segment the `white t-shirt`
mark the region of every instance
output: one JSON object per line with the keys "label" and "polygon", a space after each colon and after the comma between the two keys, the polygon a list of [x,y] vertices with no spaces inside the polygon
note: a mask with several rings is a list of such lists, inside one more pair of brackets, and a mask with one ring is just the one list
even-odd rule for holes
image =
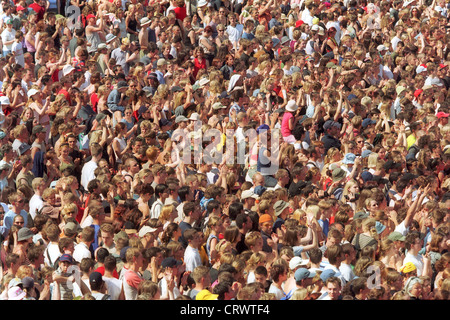
{"label": "white t-shirt", "polygon": [[74,260],[80,263],[83,258],[92,258],[92,255],[89,249],[85,243],[80,243],[76,245],[74,250],[73,255]]}
{"label": "white t-shirt", "polygon": [[83,189],[87,190],[88,183],[95,178],[94,170],[98,167],[98,164],[92,160],[83,165],[81,176],[81,185],[85,188]]}
{"label": "white t-shirt", "polygon": [[29,212],[33,220],[34,220],[35,217],[37,213],[43,206],[43,200],[41,196],[35,194],[30,198],[29,205]]}
{"label": "white t-shirt", "polygon": [[106,283],[107,289],[108,294],[111,296],[111,300],[118,300],[119,296],[121,292],[122,286],[122,281],[116,278],[109,278],[104,276],[102,277],[105,283]]}
{"label": "white t-shirt", "polygon": [[58,258],[62,255],[59,249],[59,248],[58,244],[50,243],[49,243],[44,253],[44,261],[45,265],[53,267],[53,265]]}
{"label": "white t-shirt", "polygon": [[404,266],[407,262],[411,262],[416,266],[417,270],[417,275],[418,277],[422,276],[424,266],[423,259],[422,255],[419,254],[415,256],[413,255],[409,252],[407,252],[404,259],[403,264]]}
{"label": "white t-shirt", "polygon": [[186,271],[194,271],[194,269],[198,266],[202,265],[201,258],[199,252],[199,250],[190,246],[186,246],[188,247],[185,250],[184,256],[184,260],[186,267]]}
{"label": "white t-shirt", "polygon": [[11,49],[14,54],[15,59],[16,63],[22,66],[23,67],[25,66],[24,61],[24,55],[22,43],[18,42],[14,42]]}
{"label": "white t-shirt", "polygon": [[3,51],[11,51],[13,43],[12,43],[8,45],[4,45],[5,42],[10,41],[15,39],[16,30],[12,28],[10,32],[7,28],[1,33],[1,36],[3,44]]}

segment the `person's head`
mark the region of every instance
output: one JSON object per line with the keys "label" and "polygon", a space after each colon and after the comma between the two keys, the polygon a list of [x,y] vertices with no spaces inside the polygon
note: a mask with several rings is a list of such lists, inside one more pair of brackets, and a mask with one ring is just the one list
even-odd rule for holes
{"label": "person's head", "polygon": [[335,277],[329,277],[325,282],[325,286],[328,294],[330,298],[330,300],[338,300],[338,299],[341,294],[341,290],[342,290],[341,286],[341,282],[339,278]]}
{"label": "person's head", "polygon": [[115,233],[114,226],[111,224],[109,223],[105,223],[100,226],[101,235],[101,239],[104,245],[108,247],[112,246],[114,242],[114,231]]}
{"label": "person's head", "polygon": [[201,233],[196,229],[194,228],[189,228],[191,229],[187,229],[183,234],[184,239],[186,240],[191,247],[198,248],[201,243],[202,239]]}
{"label": "person's head", "polygon": [[100,272],[94,271],[89,276],[89,281],[90,287],[92,291],[96,291],[103,292],[106,288],[105,282],[104,281]]}

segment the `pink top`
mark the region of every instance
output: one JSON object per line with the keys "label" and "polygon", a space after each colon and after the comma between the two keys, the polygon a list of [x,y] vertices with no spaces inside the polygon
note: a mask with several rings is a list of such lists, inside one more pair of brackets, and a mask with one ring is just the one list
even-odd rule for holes
{"label": "pink top", "polygon": [[290,112],[285,112],[282,119],[281,128],[281,132],[283,137],[291,136],[292,132],[289,128],[289,123],[290,119],[294,117],[292,113]]}

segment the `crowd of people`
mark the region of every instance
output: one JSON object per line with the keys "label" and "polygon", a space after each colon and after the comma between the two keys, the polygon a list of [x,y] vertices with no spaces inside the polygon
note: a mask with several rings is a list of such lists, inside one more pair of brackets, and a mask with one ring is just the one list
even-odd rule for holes
{"label": "crowd of people", "polygon": [[1,300],[449,300],[450,290],[449,222],[450,196],[449,52],[449,2],[445,0],[159,0],[64,0],[1,0],[0,117],[0,174]]}

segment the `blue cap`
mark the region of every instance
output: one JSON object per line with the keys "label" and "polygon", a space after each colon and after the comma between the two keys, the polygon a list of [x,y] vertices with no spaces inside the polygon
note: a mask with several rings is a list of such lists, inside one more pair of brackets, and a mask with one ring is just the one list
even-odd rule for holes
{"label": "blue cap", "polygon": [[267,124],[263,124],[259,126],[256,130],[257,134],[259,134],[261,130],[270,130],[270,128]]}
{"label": "blue cap", "polygon": [[367,118],[363,120],[362,123],[362,127],[365,128],[370,125],[375,124],[376,124],[376,121],[373,120],[369,118]]}
{"label": "blue cap", "polygon": [[369,171],[365,171],[361,173],[361,177],[363,180],[365,184],[367,181],[371,181],[373,179],[373,175]]}
{"label": "blue cap", "polygon": [[366,149],[362,151],[361,156],[363,158],[369,157],[369,155],[373,152],[370,150]]}
{"label": "blue cap", "polygon": [[294,277],[296,281],[300,281],[308,278],[312,278],[317,274],[313,271],[311,271],[305,268],[300,268],[295,271]]}
{"label": "blue cap", "polygon": [[355,158],[356,160],[356,155],[352,153],[347,153],[347,155],[346,153],[342,162],[345,164],[354,164]]}
{"label": "blue cap", "polygon": [[60,262],[68,262],[72,264],[73,264],[73,257],[71,255],[67,254],[63,254],[59,259]]}
{"label": "blue cap", "polygon": [[336,275],[336,272],[331,269],[326,269],[328,270],[325,270],[321,273],[320,277],[323,282],[325,282],[328,278],[333,277]]}
{"label": "blue cap", "polygon": [[254,189],[254,193],[258,195],[259,196],[261,196],[267,189],[265,187],[261,186],[256,186]]}

